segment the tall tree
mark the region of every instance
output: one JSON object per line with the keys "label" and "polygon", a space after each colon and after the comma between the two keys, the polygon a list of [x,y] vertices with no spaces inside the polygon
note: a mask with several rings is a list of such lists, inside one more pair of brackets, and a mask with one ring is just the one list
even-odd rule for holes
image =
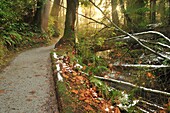
{"label": "tall tree", "polygon": [[58,21],[59,17],[60,5],[61,0],[54,0],[54,2],[51,14],[54,18],[55,19],[54,22],[54,27],[57,34],[59,28],[58,27]]}
{"label": "tall tree", "polygon": [[[58,42],[60,43],[64,42],[69,43],[73,41],[75,37],[75,29],[76,15],[76,11],[78,7],[78,2],[79,4],[78,0],[67,0],[67,5],[66,16],[65,25],[64,34],[60,41]],[[55,48],[57,45],[56,43]]]}
{"label": "tall tree", "polygon": [[[169,13],[168,13],[168,24],[170,27],[170,13]],[[168,11],[169,12],[170,10],[170,0],[168,0],[168,8],[169,6]]]}
{"label": "tall tree", "polygon": [[42,10],[42,15],[41,19],[42,17],[41,25],[41,29],[43,32],[47,32],[48,30],[48,22],[51,11],[53,4],[54,0],[46,0],[46,1]]}
{"label": "tall tree", "polygon": [[155,23],[156,21],[156,0],[150,0],[150,11],[151,9],[150,14],[150,21],[151,23]]}
{"label": "tall tree", "polygon": [[44,2],[41,0],[37,0],[35,13],[34,17],[34,21],[33,21],[35,25],[37,25],[38,28],[41,28],[41,23],[42,11]]}
{"label": "tall tree", "polygon": [[165,15],[166,9],[165,4],[165,0],[161,0],[160,2],[159,0],[158,7],[158,13],[161,15],[159,16],[160,22],[161,22],[165,23],[166,21],[165,22],[166,13]]}
{"label": "tall tree", "polygon": [[37,27],[41,29],[42,32],[47,32],[48,30],[48,21],[50,14],[51,10],[54,0],[37,0],[37,7],[36,12],[34,18],[34,22],[37,26]]}
{"label": "tall tree", "polygon": [[112,21],[117,25],[119,25],[119,22],[118,13],[116,9],[118,4],[117,2],[119,1],[115,0],[111,0],[112,12]]}

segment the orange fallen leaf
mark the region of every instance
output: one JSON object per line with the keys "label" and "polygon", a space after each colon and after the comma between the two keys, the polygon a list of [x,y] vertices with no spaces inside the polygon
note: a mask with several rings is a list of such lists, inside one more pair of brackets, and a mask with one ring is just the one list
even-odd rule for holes
{"label": "orange fallen leaf", "polygon": [[138,61],[138,64],[141,64],[142,62],[143,61]]}
{"label": "orange fallen leaf", "polygon": [[71,90],[72,93],[78,94],[78,90]]}
{"label": "orange fallen leaf", "polygon": [[116,56],[119,57],[121,56],[121,53],[117,53]]}
{"label": "orange fallen leaf", "polygon": [[91,104],[91,100],[87,99],[84,101],[89,104]]}
{"label": "orange fallen leaf", "polygon": [[159,113],[168,113],[164,110],[159,110]]}
{"label": "orange fallen leaf", "polygon": [[83,101],[84,100],[87,98],[83,97],[79,97],[79,100]]}
{"label": "orange fallen leaf", "polygon": [[85,78],[81,76],[77,76],[76,78],[81,81],[85,80],[83,79]]}
{"label": "orange fallen leaf", "polygon": [[147,75],[149,78],[154,78],[154,75],[152,73],[148,72]]}
{"label": "orange fallen leaf", "polygon": [[33,90],[33,91],[28,92],[33,95],[34,94],[37,92]]}
{"label": "orange fallen leaf", "polygon": [[90,105],[86,105],[88,106],[84,107],[87,111],[94,111],[94,110]]}
{"label": "orange fallen leaf", "polygon": [[117,107],[114,108],[114,113],[121,113],[119,108]]}
{"label": "orange fallen leaf", "polygon": [[64,78],[68,79],[70,77],[68,75],[64,74],[62,74]]}
{"label": "orange fallen leaf", "polygon": [[82,71],[86,70],[86,66],[83,66],[82,70],[84,70]]}
{"label": "orange fallen leaf", "polygon": [[77,76],[78,75],[77,72],[74,71],[73,74],[73,76]]}
{"label": "orange fallen leaf", "polygon": [[0,94],[5,93],[5,90],[0,90]]}
{"label": "orange fallen leaf", "polygon": [[97,104],[101,103],[100,100],[95,99],[93,100],[95,103],[99,103]]}

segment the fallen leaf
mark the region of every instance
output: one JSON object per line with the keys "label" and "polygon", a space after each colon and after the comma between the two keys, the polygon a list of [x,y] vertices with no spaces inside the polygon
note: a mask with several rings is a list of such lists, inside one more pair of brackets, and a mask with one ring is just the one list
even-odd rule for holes
{"label": "fallen leaf", "polygon": [[85,78],[81,76],[77,76],[76,78],[81,81],[85,80],[83,79]]}
{"label": "fallen leaf", "polygon": [[71,90],[72,93],[78,94],[78,90]]}
{"label": "fallen leaf", "polygon": [[26,99],[26,101],[32,101],[32,99]]}
{"label": "fallen leaf", "polygon": [[100,100],[95,99],[93,100],[95,103],[99,103],[97,104],[101,103]]}
{"label": "fallen leaf", "polygon": [[79,100],[83,101],[84,100],[87,98],[83,97],[79,97]]}
{"label": "fallen leaf", "polygon": [[78,75],[77,72],[74,71],[73,74],[73,76],[77,76]]}
{"label": "fallen leaf", "polygon": [[31,91],[28,93],[32,94],[35,94],[35,91]]}
{"label": "fallen leaf", "polygon": [[91,100],[87,99],[84,101],[89,104],[91,104]]}
{"label": "fallen leaf", "polygon": [[84,107],[87,111],[94,111],[94,110],[90,105],[86,105],[88,106]]}
{"label": "fallen leaf", "polygon": [[119,108],[117,107],[114,108],[114,113],[121,113]]}
{"label": "fallen leaf", "polygon": [[68,75],[64,74],[62,74],[64,78],[68,79],[70,77]]}
{"label": "fallen leaf", "polygon": [[5,90],[0,90],[0,94],[5,93]]}
{"label": "fallen leaf", "polygon": [[138,61],[138,64],[141,64],[142,62],[143,61]]}
{"label": "fallen leaf", "polygon": [[153,74],[149,72],[148,71],[147,76],[150,78],[154,78]]}
{"label": "fallen leaf", "polygon": [[35,75],[35,77],[38,77],[42,75],[40,75]]}
{"label": "fallen leaf", "polygon": [[82,71],[86,70],[86,66],[83,66],[82,70],[84,70]]}

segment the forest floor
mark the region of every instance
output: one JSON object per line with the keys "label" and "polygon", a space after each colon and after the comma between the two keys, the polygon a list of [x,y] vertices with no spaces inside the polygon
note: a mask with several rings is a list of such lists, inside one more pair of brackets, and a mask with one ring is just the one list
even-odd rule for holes
{"label": "forest floor", "polygon": [[0,112],[3,113],[58,113],[57,105],[54,88],[53,77],[51,72],[50,53],[50,52],[54,46],[55,45],[50,45],[52,46],[36,48],[28,50],[16,56],[12,62],[4,69],[0,72]]}

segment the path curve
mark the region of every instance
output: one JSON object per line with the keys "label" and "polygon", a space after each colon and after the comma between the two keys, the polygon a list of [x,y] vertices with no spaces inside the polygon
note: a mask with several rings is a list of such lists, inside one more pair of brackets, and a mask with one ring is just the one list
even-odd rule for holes
{"label": "path curve", "polygon": [[0,113],[58,113],[55,95],[53,79],[51,71],[50,54],[50,52],[54,46],[53,44],[52,46],[36,48],[34,49],[28,50],[20,54],[12,61],[10,65],[3,70],[0,74]]}

